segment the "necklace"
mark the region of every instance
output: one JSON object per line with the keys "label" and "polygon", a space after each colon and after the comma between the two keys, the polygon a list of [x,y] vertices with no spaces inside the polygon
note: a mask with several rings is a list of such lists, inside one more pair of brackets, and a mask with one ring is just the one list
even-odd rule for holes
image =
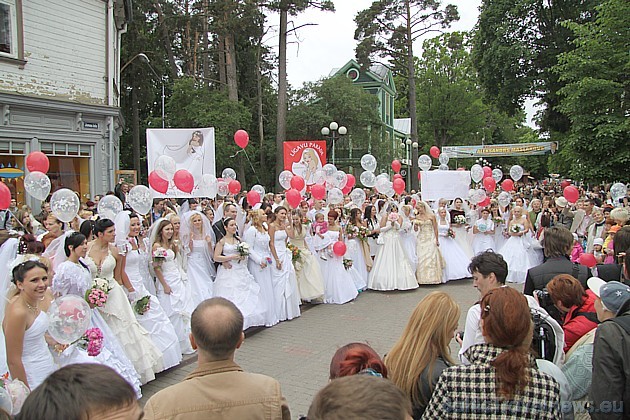
{"label": "necklace", "polygon": [[36,311],[40,308],[38,308],[37,304],[34,306],[30,305],[26,299],[23,299],[23,300],[26,305],[28,309],[34,312],[38,312]]}

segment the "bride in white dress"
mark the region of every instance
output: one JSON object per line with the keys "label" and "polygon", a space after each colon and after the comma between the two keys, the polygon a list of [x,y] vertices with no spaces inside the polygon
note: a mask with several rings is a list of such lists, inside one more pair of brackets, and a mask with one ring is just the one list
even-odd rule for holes
{"label": "bride in white dress", "polygon": [[390,203],[388,209],[388,213],[381,218],[380,225],[380,237],[382,237],[383,244],[378,250],[374,262],[373,268],[369,275],[368,288],[372,289],[385,291],[390,290],[408,290],[418,288],[418,283],[415,276],[415,271],[409,264],[408,259],[402,246],[399,232],[402,225],[402,219],[398,212],[398,208],[394,203]]}
{"label": "bride in white dress", "polygon": [[451,230],[451,226],[446,208],[440,207],[438,210],[438,233],[439,237],[440,251],[445,261],[445,267],[443,271],[443,282],[459,279],[468,278],[471,276],[468,267],[470,260],[455,240],[450,234],[451,233],[458,235]]}
{"label": "bride in white dress", "polygon": [[287,217],[287,210],[284,206],[279,206],[274,210],[275,220],[269,225],[270,247],[271,253],[275,263],[272,268],[272,278],[277,315],[280,321],[293,319],[300,316],[300,298],[295,270],[293,265],[291,252],[287,248],[287,239],[294,236],[291,216]]}
{"label": "bride in white dress", "polygon": [[122,245],[125,250],[125,271],[135,290],[134,302],[144,297],[149,297],[149,309],[142,315],[134,308],[134,313],[140,325],[148,331],[152,340],[163,355],[164,369],[168,369],[179,364],[182,360],[181,349],[176,331],[157,298],[146,289],[149,260],[149,255],[143,240],[139,239],[140,227],[140,217],[133,212],[129,217],[126,212],[120,212],[116,219],[117,237],[124,239]]}
{"label": "bride in white dress", "polygon": [[180,232],[180,236],[184,250],[187,254],[187,275],[193,301],[195,307],[200,303],[205,300],[213,297],[214,280],[216,276],[216,272],[212,258],[213,249],[212,238],[212,228],[209,220],[198,211],[194,210],[185,213],[182,217]]}
{"label": "bride in white dress", "polygon": [[155,373],[163,370],[163,361],[161,353],[151,340],[147,331],[140,325],[136,319],[126,294],[116,279],[120,279],[130,293],[135,291],[131,283],[124,272],[124,263],[116,247],[111,245],[115,239],[115,230],[114,223],[108,219],[101,219],[96,222],[94,229],[96,239],[90,243],[85,260],[93,278],[99,278],[107,281],[110,288],[106,304],[99,309],[105,321],[113,332],[118,338],[125,352],[133,364],[140,377],[143,384],[155,379]]}
{"label": "bride in white dress", "polygon": [[[16,238],[7,238],[4,241],[0,240],[0,267],[9,267],[16,257],[18,248],[19,240]],[[8,300],[7,294],[11,283],[11,274],[10,270],[4,270],[0,275],[0,324],[4,318],[4,312],[6,304]],[[5,337],[3,331],[0,331],[0,372],[7,372],[8,370],[6,356]]]}
{"label": "bride in white dress", "polygon": [[150,242],[152,253],[161,251],[165,252],[165,257],[157,259],[152,257],[152,264],[157,280],[157,298],[174,328],[178,338],[181,350],[185,355],[194,353],[189,339],[190,329],[190,318],[195,307],[192,300],[188,284],[183,280],[181,271],[177,262],[175,251],[176,247],[173,242],[174,229],[172,223],[165,219],[158,219],[153,225]]}
{"label": "bride in white dress", "polygon": [[264,310],[259,301],[260,288],[247,268],[247,256],[240,254],[238,248],[242,241],[236,236],[237,224],[235,219],[228,218],[224,220],[225,236],[218,241],[215,247],[214,260],[221,264],[218,269],[214,287],[215,297],[222,297],[228,299],[238,307],[244,318],[243,330],[253,326],[265,325]]}
{"label": "bride in white dress", "polygon": [[[133,386],[138,396],[141,397],[140,388],[140,378],[133,365],[126,355],[117,338],[104,320],[97,308],[91,308],[91,323],[90,328],[99,328],[103,335],[103,346],[99,355],[95,357],[88,356],[85,350],[72,345],[63,351],[57,358],[61,366],[77,363],[92,363],[96,362],[111,367],[129,383]],[[84,235],[77,232],[66,234],[64,248],[65,252],[63,256],[58,253],[55,260],[58,264],[52,283],[52,289],[56,297],[68,295],[74,295],[84,299],[86,291],[90,287],[92,279],[89,269],[80,259],[85,257],[87,250],[87,241]]]}
{"label": "bride in white dress", "polygon": [[524,283],[529,269],[543,262],[536,258],[535,251],[532,249],[531,226],[529,219],[524,213],[522,207],[517,206],[513,208],[511,213],[512,217],[507,226],[508,239],[499,251],[508,265],[508,275],[505,281],[517,283]]}

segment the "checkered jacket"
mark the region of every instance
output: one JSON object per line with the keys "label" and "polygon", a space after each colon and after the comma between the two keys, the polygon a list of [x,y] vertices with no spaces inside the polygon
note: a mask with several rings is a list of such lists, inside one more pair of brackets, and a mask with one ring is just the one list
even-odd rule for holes
{"label": "checkered jacket", "polygon": [[526,388],[509,400],[504,400],[497,394],[496,371],[490,363],[505,350],[490,344],[479,344],[470,347],[466,352],[466,357],[472,364],[453,366],[443,371],[433,393],[432,397],[422,419],[556,419],[560,418],[560,388],[557,382],[550,376],[537,370],[534,359],[530,368],[530,381]]}

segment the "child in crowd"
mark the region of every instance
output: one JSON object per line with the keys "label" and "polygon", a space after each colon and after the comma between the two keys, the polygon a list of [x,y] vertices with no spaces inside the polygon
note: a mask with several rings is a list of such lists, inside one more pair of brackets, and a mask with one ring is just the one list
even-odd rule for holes
{"label": "child in crowd", "polygon": [[332,245],[326,239],[325,235],[328,231],[328,224],[325,220],[324,214],[318,212],[315,216],[315,221],[312,225],[312,231],[314,239],[313,246],[321,259],[326,261],[328,255],[331,255]]}
{"label": "child in crowd", "polygon": [[580,255],[581,256],[584,252],[582,246],[576,233],[573,233],[573,240],[574,240],[570,258],[573,263],[579,262]]}
{"label": "child in crowd", "polygon": [[602,238],[596,238],[593,243],[593,253],[598,264],[602,264],[603,263],[605,258],[605,254],[603,251],[603,243],[604,243]]}

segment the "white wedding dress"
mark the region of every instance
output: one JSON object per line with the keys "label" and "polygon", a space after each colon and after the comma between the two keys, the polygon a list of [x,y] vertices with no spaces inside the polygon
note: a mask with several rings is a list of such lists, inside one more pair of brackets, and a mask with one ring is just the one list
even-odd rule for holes
{"label": "white wedding dress", "polygon": [[[355,299],[358,295],[358,291],[350,273],[343,267],[343,258],[333,254],[327,257],[327,260],[317,259],[320,264],[322,274],[324,281],[324,303],[343,304]],[[339,237],[339,232],[333,231],[328,231],[325,235],[333,241]]]}
{"label": "white wedding dress", "polygon": [[[531,233],[527,232],[521,236],[510,236],[499,251],[508,265],[508,275],[505,281],[516,283],[524,283],[529,269],[542,263],[542,254],[540,250],[540,246],[535,239],[531,237]],[[512,223],[511,227],[515,225],[519,227],[522,233],[525,229],[524,223]]]}
{"label": "white wedding dress", "polygon": [[[276,305],[273,290],[272,276],[273,262],[271,255],[269,244],[270,238],[267,232],[260,232],[256,227],[250,227],[245,233],[244,238],[246,243],[250,244],[250,252],[247,265],[250,272],[255,279],[260,289],[258,297],[260,306],[265,315],[264,325],[268,327],[276,325],[279,321],[276,311]],[[267,266],[263,269],[260,265],[262,261],[267,262]]]}
{"label": "white wedding dress", "polygon": [[43,382],[49,374],[53,373],[56,369],[52,355],[45,340],[44,336],[48,329],[49,323],[47,314],[43,311],[40,312],[31,325],[24,333],[23,342],[23,346],[22,361],[29,385],[30,389],[33,390]]}
{"label": "white wedding dress", "polygon": [[193,303],[195,307],[200,303],[205,300],[213,297],[214,280],[216,275],[214,264],[210,257],[209,252],[208,242],[204,240],[198,240],[192,239],[193,246],[187,256],[187,275],[192,297]]}
{"label": "white wedding dress", "polygon": [[445,262],[445,267],[443,271],[443,282],[471,277],[468,267],[470,259],[455,240],[455,239],[448,236],[449,224],[442,224],[438,220],[438,233],[440,246],[440,251]]}
{"label": "white wedding dress", "polygon": [[396,222],[387,221],[387,225],[381,229],[380,235],[383,240],[383,244],[378,250],[374,262],[373,268],[370,273],[368,283],[368,289],[385,291],[392,290],[408,290],[418,288],[418,283],[415,276],[415,271],[410,265],[406,254],[402,246],[399,233],[400,225]]}
{"label": "white wedding dress", "polygon": [[272,280],[277,317],[280,321],[292,319],[300,316],[300,296],[297,284],[297,277],[293,266],[291,253],[286,246],[287,234],[285,230],[277,230],[274,235],[274,244],[277,255],[283,267],[278,271],[274,262],[272,269]]}
{"label": "white wedding dress", "polygon": [[[232,268],[226,268],[225,264],[219,265],[214,287],[215,297],[222,297],[229,300],[237,306],[243,315],[244,321],[243,330],[253,326],[265,325],[264,309],[259,301],[260,288],[255,279],[247,268],[247,260],[233,260],[228,262]],[[223,255],[228,256],[239,255],[236,244],[223,243]]]}

